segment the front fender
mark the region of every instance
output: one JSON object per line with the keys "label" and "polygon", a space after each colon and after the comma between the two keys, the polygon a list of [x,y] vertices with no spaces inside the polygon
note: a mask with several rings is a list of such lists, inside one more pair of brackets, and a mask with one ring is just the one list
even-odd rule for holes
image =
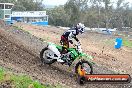
{"label": "front fender", "polygon": [[95,64],[95,63],[90,60],[93,60],[93,56],[89,55],[88,55],[85,53],[80,53],[80,55],[79,56],[84,58],[90,62],[90,63]]}

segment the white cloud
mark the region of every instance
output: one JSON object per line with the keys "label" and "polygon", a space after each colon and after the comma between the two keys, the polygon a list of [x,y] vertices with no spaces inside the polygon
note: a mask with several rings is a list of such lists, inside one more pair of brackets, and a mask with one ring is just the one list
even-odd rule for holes
{"label": "white cloud", "polygon": [[43,4],[46,5],[63,5],[68,1],[66,0],[43,0]]}

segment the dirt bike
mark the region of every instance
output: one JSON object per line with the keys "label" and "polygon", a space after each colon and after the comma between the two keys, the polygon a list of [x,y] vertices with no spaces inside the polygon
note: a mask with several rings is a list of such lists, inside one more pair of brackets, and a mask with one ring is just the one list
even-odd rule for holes
{"label": "dirt bike", "polygon": [[[80,59],[79,60],[75,66],[75,70],[74,70],[77,75],[79,72],[79,70],[83,69],[83,70],[85,69],[87,73],[87,74],[91,74],[93,73],[93,69],[92,64],[89,59],[91,59],[91,57],[86,54],[82,52],[81,45],[79,44],[73,45],[77,47],[75,48],[68,48],[68,50],[67,50],[69,54],[69,56],[66,56],[68,55],[62,57],[62,55],[60,54],[62,51],[62,47],[61,45],[57,45],[53,43],[48,43],[47,47],[45,47],[45,48],[41,50],[40,55],[40,56],[42,63],[49,64],[51,64],[57,61],[57,63],[59,58],[60,58],[64,61],[63,64],[65,63],[66,64],[70,67],[74,60],[75,61],[76,59]],[[86,60],[87,57],[88,60]],[[83,59],[84,57],[85,59]]]}

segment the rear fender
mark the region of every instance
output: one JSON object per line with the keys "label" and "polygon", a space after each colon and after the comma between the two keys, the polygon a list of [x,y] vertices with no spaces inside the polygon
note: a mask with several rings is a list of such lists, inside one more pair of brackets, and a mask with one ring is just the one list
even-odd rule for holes
{"label": "rear fender", "polygon": [[61,55],[59,51],[54,44],[50,44],[46,47],[55,53],[59,58]]}

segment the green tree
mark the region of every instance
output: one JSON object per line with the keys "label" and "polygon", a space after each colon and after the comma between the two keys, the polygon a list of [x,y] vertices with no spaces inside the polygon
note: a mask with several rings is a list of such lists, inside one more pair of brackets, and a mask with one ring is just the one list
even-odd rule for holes
{"label": "green tree", "polygon": [[70,19],[68,15],[68,13],[67,15],[64,9],[64,6],[57,6],[59,7],[55,7],[54,9],[47,9],[47,13],[49,16],[49,24],[57,26],[69,26],[69,19]]}
{"label": "green tree", "polygon": [[70,0],[65,4],[64,9],[66,12],[66,14],[68,14],[70,19],[70,23],[71,25],[70,26],[73,24],[77,23],[79,21],[80,13],[79,7],[77,5],[74,0]]}
{"label": "green tree", "polygon": [[17,1],[15,0],[0,0],[0,3],[15,3]]}
{"label": "green tree", "polygon": [[0,0],[0,3],[14,3],[13,11],[36,11],[43,10],[44,9],[44,5],[42,5],[42,1],[44,0]]}

